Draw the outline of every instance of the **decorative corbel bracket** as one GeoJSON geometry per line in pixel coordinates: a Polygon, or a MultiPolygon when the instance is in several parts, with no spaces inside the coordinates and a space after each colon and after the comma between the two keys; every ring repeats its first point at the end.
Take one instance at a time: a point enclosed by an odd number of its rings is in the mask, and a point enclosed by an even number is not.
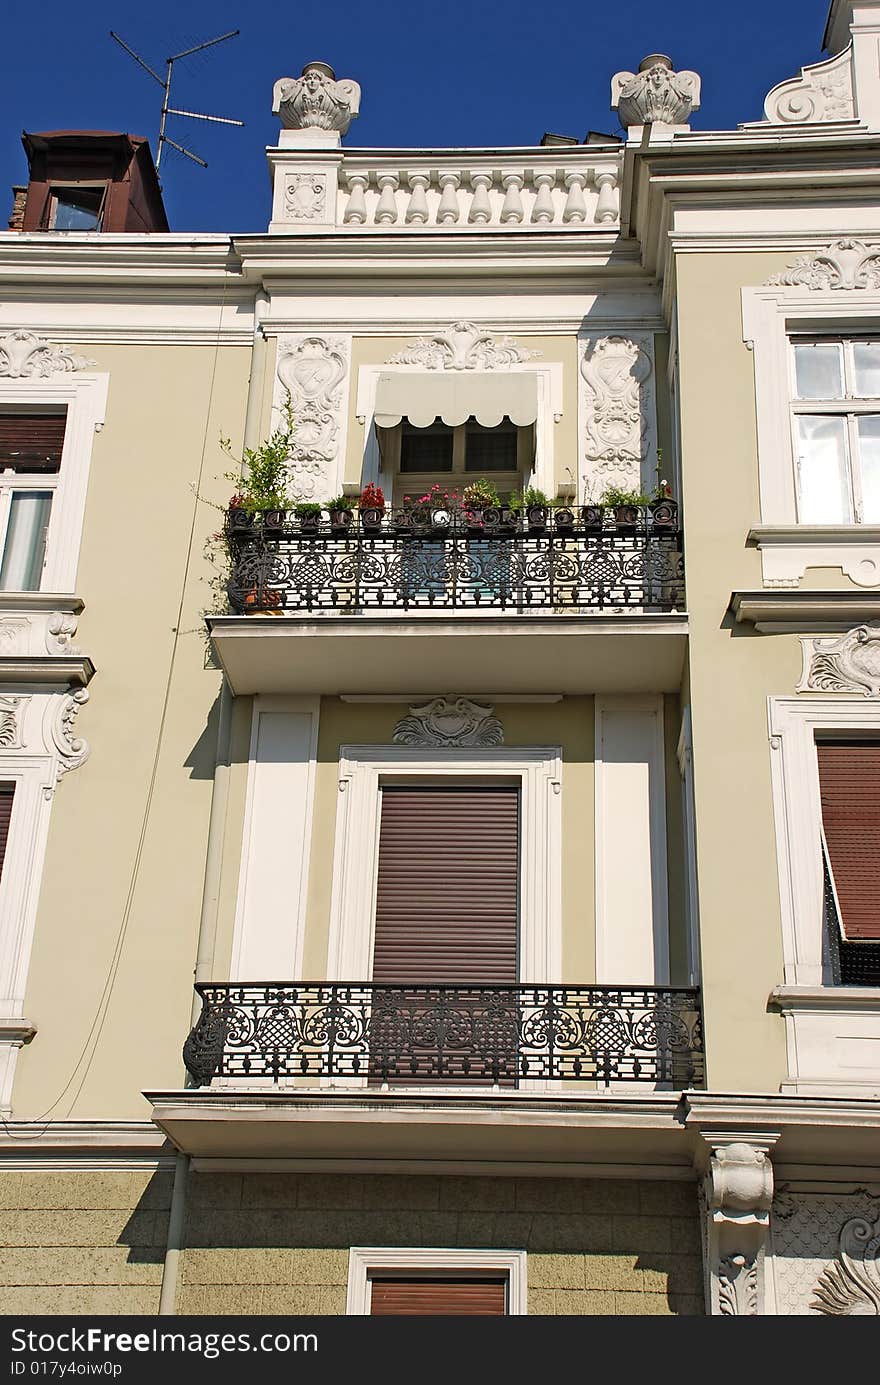
{"type": "Polygon", "coordinates": [[[713,1315],[763,1315],[765,1311],[764,1264],[770,1228],[770,1210],[773,1192],[773,1171],[769,1153],[779,1137],[779,1131],[731,1132],[702,1130],[703,1145],[695,1162],[703,1175],[703,1197],[705,1209],[705,1256],[707,1311],[713,1315]]]}

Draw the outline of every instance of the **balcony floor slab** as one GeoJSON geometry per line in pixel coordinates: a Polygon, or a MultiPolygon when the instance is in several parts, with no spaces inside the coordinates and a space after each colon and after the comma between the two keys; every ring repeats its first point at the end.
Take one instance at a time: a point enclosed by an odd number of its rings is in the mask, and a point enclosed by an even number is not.
{"type": "Polygon", "coordinates": [[[510,694],[675,692],[680,688],[687,640],[687,616],[683,613],[648,613],[623,611],[606,614],[446,614],[422,613],[223,616],[209,617],[207,623],[218,658],[235,694],[432,694],[450,689],[472,692],[488,689],[510,694]]]}

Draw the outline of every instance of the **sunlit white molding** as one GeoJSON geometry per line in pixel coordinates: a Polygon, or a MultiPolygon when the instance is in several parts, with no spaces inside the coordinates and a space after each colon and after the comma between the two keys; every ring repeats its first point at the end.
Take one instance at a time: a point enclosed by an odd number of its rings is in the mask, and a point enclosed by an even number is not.
{"type": "Polygon", "coordinates": [[[232,949],[231,980],[258,981],[265,976],[292,979],[301,978],[312,831],[320,702],[318,697],[259,696],[254,698],[237,902],[232,949]]]}
{"type": "Polygon", "coordinates": [[[369,1275],[371,1271],[414,1272],[422,1275],[435,1271],[454,1277],[459,1271],[465,1278],[469,1274],[502,1276],[507,1280],[506,1315],[525,1315],[527,1311],[527,1254],[525,1250],[502,1250],[410,1247],[378,1248],[351,1247],[349,1258],[348,1287],[346,1315],[369,1315],[371,1310],[369,1275]]]}
{"type": "Polygon", "coordinates": [[[596,980],[600,984],[669,985],[669,961],[664,713],[662,696],[597,696],[595,707],[595,851],[596,980]]]}

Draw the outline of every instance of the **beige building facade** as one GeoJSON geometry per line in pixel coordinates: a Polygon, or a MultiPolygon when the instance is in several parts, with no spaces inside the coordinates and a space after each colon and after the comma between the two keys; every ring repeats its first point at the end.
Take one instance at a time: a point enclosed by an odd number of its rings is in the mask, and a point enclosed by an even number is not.
{"type": "Polygon", "coordinates": [[[361,88],[319,63],[275,84],[272,218],[267,233],[237,236],[105,231],[78,186],[53,186],[45,229],[0,233],[0,825],[5,833],[0,888],[0,1299],[3,1313],[284,1314],[439,1313],[814,1315],[880,1312],[880,855],[880,5],[834,0],[824,40],[828,56],[769,93],[763,118],[720,133],[697,129],[701,79],[657,55],[611,81],[622,137],[497,150],[359,150],[352,141],[361,88]]]}

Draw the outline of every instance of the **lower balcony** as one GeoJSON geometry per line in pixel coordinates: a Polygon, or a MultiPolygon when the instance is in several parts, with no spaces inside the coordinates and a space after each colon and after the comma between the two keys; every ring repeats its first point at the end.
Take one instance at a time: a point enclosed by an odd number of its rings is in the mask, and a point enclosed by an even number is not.
{"type": "Polygon", "coordinates": [[[308,1079],[352,1081],[377,1085],[478,1084],[494,1086],[571,1081],[584,1084],[642,1083],[679,1089],[703,1085],[703,1059],[698,990],[661,987],[359,984],[338,983],[197,984],[203,1010],[184,1047],[184,1061],[196,1087],[217,1080],[291,1082],[308,1079]]]}
{"type": "Polygon", "coordinates": [[[595,505],[545,511],[541,523],[531,523],[498,507],[473,515],[463,511],[344,512],[336,525],[314,516],[298,520],[282,511],[255,516],[231,510],[227,533],[232,565],[228,591],[232,614],[207,620],[215,648],[234,693],[429,693],[452,683],[522,694],[675,691],[680,685],[686,638],[682,541],[675,514],[630,507],[632,514],[620,517],[595,505]]]}
{"type": "Polygon", "coordinates": [[[560,1172],[602,1162],[624,1169],[652,1161],[689,1171],[693,1159],[682,1117],[682,1091],[705,1085],[699,990],[691,988],[554,985],[388,985],[292,982],[200,984],[202,1012],[184,1047],[185,1061],[195,1087],[148,1093],[154,1120],[176,1145],[207,1167],[246,1167],[255,1159],[267,1167],[462,1168],[560,1172]]]}

